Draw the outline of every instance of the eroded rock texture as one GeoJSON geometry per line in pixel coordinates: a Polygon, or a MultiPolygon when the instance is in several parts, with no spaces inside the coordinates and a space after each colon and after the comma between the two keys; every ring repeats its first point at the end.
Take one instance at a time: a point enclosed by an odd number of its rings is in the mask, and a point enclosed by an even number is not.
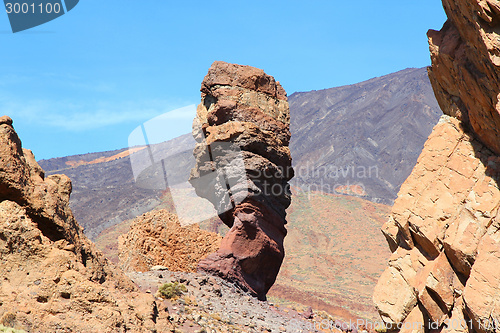
{"type": "Polygon", "coordinates": [[[231,228],[222,241],[220,249],[200,262],[199,269],[235,282],[263,300],[275,280],[284,257],[283,241],[286,234],[286,209],[290,203],[288,182],[293,175],[290,152],[288,146],[290,137],[289,124],[289,110],[286,93],[275,79],[256,68],[214,61],[202,83],[202,101],[198,107],[193,132],[197,145],[194,152],[197,164],[192,171],[190,180],[199,196],[206,198],[213,204],[224,223],[231,228]]]}
{"type": "Polygon", "coordinates": [[[500,120],[498,103],[500,64],[500,20],[500,7],[497,1],[451,1],[443,0],[449,19],[440,32],[430,31],[429,36],[432,64],[429,74],[438,100],[445,113],[428,139],[412,173],[402,186],[390,217],[383,230],[393,254],[375,289],[374,301],[383,320],[388,324],[405,332],[498,332],[500,325],[500,193],[499,189],[500,173],[500,120]]]}
{"type": "Polygon", "coordinates": [[[31,152],[21,147],[21,143],[13,128],[11,119],[5,116],[0,119],[0,324],[10,327],[21,328],[29,332],[142,332],[171,328],[166,316],[157,305],[153,296],[141,293],[123,273],[113,267],[84,235],[82,229],[75,220],[69,207],[69,199],[71,191],[71,180],[63,175],[45,176],[31,152]]]}
{"type": "Polygon", "coordinates": [[[184,227],[180,225],[178,217],[164,209],[157,209],[135,218],[132,222],[128,233],[119,237],[119,251],[120,267],[125,271],[132,271],[145,272],[158,265],[166,267],[172,271],[195,272],[199,261],[218,249],[221,242],[222,237],[216,233],[201,230],[197,224],[184,227]]]}

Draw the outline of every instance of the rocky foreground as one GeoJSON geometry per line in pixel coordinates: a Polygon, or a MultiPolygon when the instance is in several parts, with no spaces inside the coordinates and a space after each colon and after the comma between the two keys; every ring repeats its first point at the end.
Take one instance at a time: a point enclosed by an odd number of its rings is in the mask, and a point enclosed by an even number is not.
{"type": "Polygon", "coordinates": [[[163,266],[155,266],[152,271],[143,273],[131,272],[127,274],[144,292],[156,294],[159,285],[166,283],[175,284],[186,287],[179,298],[173,299],[162,298],[160,307],[166,311],[177,332],[319,332],[321,328],[321,322],[326,327],[326,321],[331,329],[338,332],[357,329],[355,324],[337,321],[337,327],[335,327],[335,319],[323,312],[316,314],[310,310],[299,312],[295,309],[275,307],[272,303],[259,301],[236,286],[220,278],[201,273],[188,273],[167,271],[163,266]]]}
{"type": "Polygon", "coordinates": [[[30,151],[22,148],[21,143],[12,125],[12,120],[4,116],[0,120],[0,325],[21,328],[29,332],[140,332],[170,329],[171,325],[166,314],[159,311],[156,299],[151,295],[143,293],[119,270],[112,266],[86,237],[69,209],[69,199],[71,191],[71,182],[68,177],[60,175],[46,177],[30,151]]]}
{"type": "Polygon", "coordinates": [[[10,119],[5,116],[0,119],[0,329],[13,328],[27,332],[259,332],[289,332],[314,331],[312,324],[316,320],[309,312],[307,321],[294,312],[281,311],[266,302],[260,302],[233,285],[201,273],[188,275],[164,272],[131,273],[132,280],[107,260],[86,237],[73,216],[68,204],[71,191],[71,180],[65,176],[55,175],[46,177],[29,150],[23,149],[10,119]],[[170,299],[157,294],[158,284],[177,281],[187,288],[179,295],[170,299]]]}

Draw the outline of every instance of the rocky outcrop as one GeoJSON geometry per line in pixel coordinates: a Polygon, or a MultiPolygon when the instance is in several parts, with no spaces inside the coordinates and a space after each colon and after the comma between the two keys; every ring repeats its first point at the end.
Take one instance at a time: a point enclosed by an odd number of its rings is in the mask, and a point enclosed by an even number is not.
{"type": "Polygon", "coordinates": [[[293,175],[290,153],[288,146],[290,137],[289,124],[289,110],[286,93],[278,82],[260,69],[214,61],[202,83],[202,98],[193,127],[193,134],[198,143],[194,151],[196,164],[191,173],[190,181],[199,196],[206,198],[213,204],[223,222],[231,228],[223,240],[219,250],[200,262],[199,269],[235,282],[263,300],[275,280],[284,257],[283,240],[286,234],[286,209],[290,203],[290,195],[287,183],[293,175]]]}
{"type": "Polygon", "coordinates": [[[431,330],[450,332],[497,332],[500,324],[500,193],[499,189],[500,173],[500,121],[498,104],[500,68],[500,37],[498,33],[500,9],[496,1],[483,0],[473,1],[444,1],[443,3],[449,19],[440,32],[430,31],[429,36],[432,64],[429,74],[438,100],[445,114],[428,139],[413,171],[401,188],[390,218],[382,229],[393,252],[388,267],[381,277],[375,290],[374,301],[382,318],[388,325],[406,332],[427,332],[431,330]]]}
{"type": "Polygon", "coordinates": [[[31,152],[21,147],[21,143],[12,125],[12,120],[5,116],[0,119],[0,324],[25,330],[29,332],[141,332],[171,328],[164,311],[157,305],[154,297],[140,292],[128,278],[112,266],[84,235],[82,229],[75,220],[68,204],[71,191],[71,182],[68,177],[60,175],[45,176],[31,152]]]}
{"type": "Polygon", "coordinates": [[[382,275],[375,289],[374,301],[383,320],[393,326],[400,324],[404,327],[410,326],[418,318],[417,322],[431,322],[440,327],[446,324],[455,323],[479,326],[489,322],[489,317],[500,319],[499,309],[495,304],[499,299],[498,281],[500,262],[499,252],[500,222],[498,212],[500,204],[500,193],[498,183],[500,175],[500,159],[471,134],[464,131],[459,120],[448,116],[443,116],[428,140],[413,172],[403,185],[393,208],[390,220],[384,225],[383,230],[393,253],[389,261],[389,266],[382,275]],[[481,318],[469,322],[472,318],[481,318]]]}
{"type": "Polygon", "coordinates": [[[147,272],[154,266],[163,266],[172,271],[195,272],[199,261],[219,248],[222,237],[215,233],[201,230],[197,224],[181,227],[177,216],[164,209],[158,209],[145,214],[133,220],[128,233],[119,237],[119,256],[121,268],[125,271],[147,272]]]}
{"type": "Polygon", "coordinates": [[[443,112],[460,120],[487,146],[500,155],[500,78],[499,74],[500,60],[500,40],[499,36],[500,16],[500,6],[497,0],[475,0],[471,1],[461,0],[457,1],[443,0],[443,5],[448,18],[441,31],[430,30],[428,34],[432,61],[432,67],[429,71],[429,76],[438,101],[443,112]]]}

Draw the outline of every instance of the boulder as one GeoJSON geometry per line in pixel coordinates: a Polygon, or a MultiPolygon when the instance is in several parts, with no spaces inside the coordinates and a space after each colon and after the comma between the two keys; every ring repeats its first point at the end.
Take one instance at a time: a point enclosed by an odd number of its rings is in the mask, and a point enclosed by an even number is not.
{"type": "Polygon", "coordinates": [[[145,272],[151,270],[167,269],[172,271],[195,272],[199,261],[218,249],[222,239],[220,235],[200,229],[198,225],[181,226],[177,216],[164,209],[157,209],[136,218],[132,221],[128,233],[119,237],[118,245],[120,266],[124,271],[130,271],[145,272]]]}

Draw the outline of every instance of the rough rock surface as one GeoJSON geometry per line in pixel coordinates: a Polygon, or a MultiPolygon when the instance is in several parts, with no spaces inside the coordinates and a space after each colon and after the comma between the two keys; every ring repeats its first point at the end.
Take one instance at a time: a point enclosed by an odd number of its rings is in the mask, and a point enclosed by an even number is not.
{"type": "Polygon", "coordinates": [[[121,268],[125,271],[132,271],[145,272],[156,266],[163,266],[172,271],[194,272],[199,261],[219,248],[222,237],[215,233],[201,230],[197,224],[183,227],[179,223],[177,216],[164,209],[149,212],[133,220],[128,233],[119,237],[119,255],[121,268]]]}
{"type": "Polygon", "coordinates": [[[286,93],[275,79],[256,68],[214,61],[202,83],[202,100],[198,107],[192,133],[198,143],[194,151],[197,164],[191,173],[190,181],[195,188],[198,195],[207,199],[213,204],[223,222],[231,228],[223,240],[220,249],[200,262],[199,269],[237,283],[262,300],[275,280],[284,257],[283,241],[286,234],[286,209],[290,203],[288,182],[293,176],[290,152],[288,146],[290,137],[289,124],[289,110],[286,93]]]}
{"type": "Polygon", "coordinates": [[[384,225],[383,230],[393,253],[389,261],[389,266],[382,275],[375,289],[374,301],[383,320],[390,325],[401,323],[408,325],[417,317],[442,325],[459,322],[468,317],[476,329],[492,321],[489,317],[500,320],[499,254],[500,220],[498,213],[500,202],[499,180],[500,176],[500,159],[471,134],[464,131],[459,120],[448,116],[443,116],[428,140],[413,172],[403,185],[396,201],[389,221],[384,225]]]}
{"type": "Polygon", "coordinates": [[[447,332],[498,332],[500,325],[500,190],[500,120],[498,103],[500,68],[500,35],[498,31],[500,20],[500,7],[497,1],[482,0],[472,1],[444,1],[443,3],[449,19],[440,32],[430,31],[429,36],[432,64],[429,74],[438,100],[445,114],[428,139],[413,171],[401,188],[390,218],[383,230],[393,254],[389,261],[389,266],[381,277],[375,290],[374,301],[383,320],[388,324],[408,332],[436,330],[447,332]]]}
{"type": "Polygon", "coordinates": [[[471,128],[480,140],[496,153],[500,154],[500,80],[499,72],[500,64],[500,3],[495,0],[443,0],[443,5],[447,15],[448,19],[441,31],[430,30],[428,34],[432,61],[432,67],[429,71],[429,76],[439,103],[444,113],[456,117],[471,128]]]}
{"type": "Polygon", "coordinates": [[[21,148],[21,143],[12,126],[12,120],[5,116],[0,119],[0,325],[24,329],[29,332],[145,332],[157,329],[169,329],[171,325],[164,312],[160,313],[154,297],[141,292],[135,286],[123,273],[113,267],[84,235],[82,229],[76,222],[68,205],[72,182],[68,177],[60,175],[44,176],[31,151],[21,148]]]}
{"type": "MultiPolygon", "coordinates": [[[[158,289],[158,285],[165,283],[179,283],[186,287],[185,291],[181,297],[161,300],[162,306],[168,310],[170,320],[175,326],[176,332],[215,332],[219,333],[228,332],[236,333],[243,332],[288,332],[292,333],[305,332],[324,332],[326,327],[331,332],[342,333],[334,327],[335,318],[322,311],[314,311],[310,318],[306,320],[300,313],[303,308],[287,307],[279,307],[267,302],[260,301],[244,292],[233,284],[219,278],[203,273],[194,273],[174,272],[167,270],[153,270],[145,273],[131,272],[127,273],[134,282],[140,285],[142,290],[155,294],[158,289]]],[[[346,328],[352,323],[343,323],[346,328]]],[[[376,333],[371,329],[369,333],[376,333]]]]}

